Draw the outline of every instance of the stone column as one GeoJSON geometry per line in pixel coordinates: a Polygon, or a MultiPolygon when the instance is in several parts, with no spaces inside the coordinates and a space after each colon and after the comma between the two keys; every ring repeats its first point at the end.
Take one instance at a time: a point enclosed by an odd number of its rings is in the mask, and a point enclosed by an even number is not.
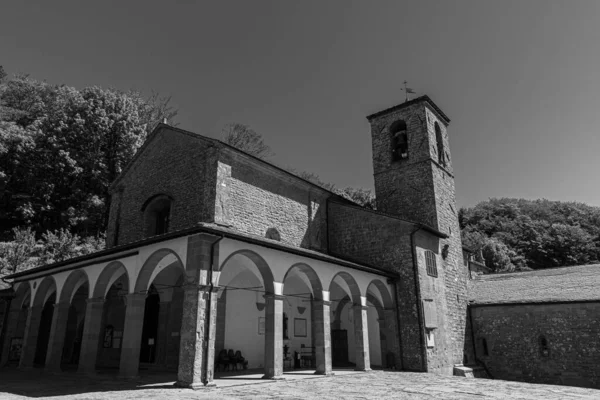
{"type": "Polygon", "coordinates": [[[61,365],[63,350],[67,327],[68,315],[69,317],[70,302],[55,303],[50,333],[45,368],[46,371],[56,373],[61,371],[60,365],[61,365]]]}
{"type": "Polygon", "coordinates": [[[155,361],[155,365],[161,365],[166,366],[166,352],[167,352],[170,328],[170,319],[169,317],[170,313],[171,301],[161,301],[159,305],[158,330],[157,345],[155,361]]]}
{"type": "Polygon", "coordinates": [[[395,310],[391,308],[387,309],[384,309],[384,314],[385,320],[384,320],[386,340],[386,353],[390,352],[394,354],[394,365],[387,365],[387,358],[384,364],[388,368],[401,369],[401,362],[399,342],[398,328],[397,323],[397,315],[395,310]]]}
{"type": "Polygon", "coordinates": [[[313,323],[315,334],[314,340],[315,346],[316,369],[315,374],[329,376],[333,375],[332,368],[331,339],[330,316],[330,308],[331,302],[324,300],[313,300],[313,323]]]}
{"type": "Polygon", "coordinates": [[[264,379],[283,379],[283,301],[285,297],[279,294],[268,294],[264,296],[266,301],[265,316],[265,360],[264,358],[265,372],[264,379]]]}
{"type": "Polygon", "coordinates": [[[17,327],[20,315],[21,309],[11,306],[7,320],[6,333],[4,337],[4,342],[2,345],[0,364],[0,368],[7,364],[9,359],[10,343],[15,334],[17,327]]]}
{"type": "Polygon", "coordinates": [[[371,370],[370,365],[369,348],[368,329],[367,306],[354,304],[353,308],[354,316],[354,322],[356,365],[356,371],[367,371],[371,370]]]}
{"type": "Polygon", "coordinates": [[[36,350],[43,306],[39,305],[30,308],[27,318],[20,362],[19,364],[19,368],[25,370],[33,368],[33,366],[36,350]]]}
{"type": "Polygon", "coordinates": [[[210,310],[216,311],[217,300],[216,291],[211,292],[208,286],[186,285],[184,289],[183,311],[180,338],[180,348],[177,386],[197,389],[206,386],[203,382],[203,372],[206,374],[207,386],[213,384],[214,376],[214,330],[216,323],[216,313],[210,310]],[[209,327],[205,330],[206,312],[211,312],[209,327]],[[204,365],[203,357],[207,357],[207,370],[203,371],[204,365]],[[211,303],[211,310],[206,309],[209,298],[211,303]]]}
{"type": "Polygon", "coordinates": [[[96,365],[99,342],[102,330],[102,320],[105,298],[87,298],[81,347],[79,360],[78,371],[80,373],[92,375],[95,374],[95,369],[96,365]]]}
{"type": "Polygon", "coordinates": [[[138,377],[140,351],[145,308],[146,294],[140,293],[131,293],[126,296],[126,308],[124,328],[122,345],[120,359],[120,368],[119,375],[123,378],[133,378],[138,377]]]}

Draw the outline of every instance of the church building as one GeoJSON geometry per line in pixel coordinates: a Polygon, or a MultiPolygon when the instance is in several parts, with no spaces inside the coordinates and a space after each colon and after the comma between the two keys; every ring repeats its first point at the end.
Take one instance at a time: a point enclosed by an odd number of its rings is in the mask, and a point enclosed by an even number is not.
{"type": "Polygon", "coordinates": [[[377,210],[368,209],[284,170],[215,139],[160,123],[110,188],[111,198],[106,250],[10,275],[14,293],[4,323],[0,365],[13,364],[24,370],[39,366],[51,372],[74,370],[91,375],[112,369],[125,379],[142,375],[149,370],[174,371],[178,386],[196,388],[214,384],[215,376],[228,366],[262,370],[266,379],[280,379],[286,369],[304,367],[326,376],[347,367],[363,371],[380,368],[449,374],[464,361],[468,269],[463,259],[448,131],[449,117],[426,95],[367,116],[371,129],[374,178],[377,210]]]}

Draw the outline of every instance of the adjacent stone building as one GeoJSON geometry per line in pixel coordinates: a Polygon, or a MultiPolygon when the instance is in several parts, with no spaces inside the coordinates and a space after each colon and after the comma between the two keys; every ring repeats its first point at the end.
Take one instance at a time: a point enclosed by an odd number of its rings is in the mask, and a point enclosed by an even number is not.
{"type": "Polygon", "coordinates": [[[215,375],[242,355],[249,368],[261,368],[266,378],[280,379],[284,369],[301,366],[315,370],[319,374],[331,374],[334,368],[351,366],[360,371],[381,367],[452,374],[454,365],[463,363],[466,316],[468,269],[463,261],[446,115],[426,95],[370,115],[377,211],[366,209],[323,188],[214,139],[160,123],[112,186],[106,251],[9,275],[14,295],[4,321],[0,363],[27,369],[36,366],[55,372],[72,369],[87,374],[113,369],[124,377],[136,376],[151,368],[176,371],[178,385],[195,388],[212,384],[215,375]]]}
{"type": "Polygon", "coordinates": [[[467,347],[467,357],[483,366],[491,377],[501,379],[600,388],[600,264],[503,274],[477,275],[469,284],[470,341],[467,347]]]}

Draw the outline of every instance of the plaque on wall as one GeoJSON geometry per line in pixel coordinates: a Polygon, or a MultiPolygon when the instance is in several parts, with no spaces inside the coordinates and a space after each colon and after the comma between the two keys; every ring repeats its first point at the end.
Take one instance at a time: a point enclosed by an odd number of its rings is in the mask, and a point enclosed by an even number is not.
{"type": "Polygon", "coordinates": [[[307,324],[306,319],[299,318],[295,318],[294,321],[294,336],[297,337],[306,337],[307,335],[307,324]]]}

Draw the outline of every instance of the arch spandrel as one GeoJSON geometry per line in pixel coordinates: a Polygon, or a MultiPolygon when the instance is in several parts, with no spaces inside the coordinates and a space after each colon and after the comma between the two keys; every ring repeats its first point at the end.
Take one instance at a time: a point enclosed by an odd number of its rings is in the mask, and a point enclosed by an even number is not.
{"type": "Polygon", "coordinates": [[[153,281],[161,272],[167,268],[178,268],[182,274],[186,275],[184,264],[177,254],[171,248],[162,248],[155,251],[144,260],[141,268],[136,278],[135,285],[133,289],[133,293],[143,292],[147,291],[153,281]]]}
{"type": "Polygon", "coordinates": [[[92,291],[89,285],[89,280],[86,271],[82,269],[71,271],[65,281],[61,291],[59,293],[57,302],[62,303],[71,303],[73,297],[79,288],[80,288],[84,285],[88,284],[88,292],[92,291]]]}
{"type": "Polygon", "coordinates": [[[37,290],[33,298],[32,306],[43,306],[53,293],[57,293],[57,288],[56,283],[54,277],[52,275],[44,277],[41,282],[37,286],[37,290]]]}
{"type": "Polygon", "coordinates": [[[218,285],[221,280],[223,275],[223,270],[227,267],[227,263],[231,261],[234,257],[239,256],[244,257],[254,264],[259,273],[259,275],[262,280],[266,292],[274,293],[274,280],[272,271],[266,260],[257,253],[251,250],[246,249],[242,249],[230,254],[219,266],[219,274],[214,274],[219,277],[218,285]]]}
{"type": "Polygon", "coordinates": [[[109,263],[104,267],[99,275],[93,288],[93,291],[90,286],[91,298],[105,298],[109,289],[115,281],[124,275],[127,277],[128,281],[131,281],[129,273],[124,264],[120,261],[114,261],[109,263]]]}
{"type": "Polygon", "coordinates": [[[373,279],[367,288],[366,294],[372,293],[380,301],[383,308],[392,308],[394,304],[392,294],[388,284],[384,283],[382,279],[373,279]]]}
{"type": "Polygon", "coordinates": [[[312,291],[314,298],[321,299],[323,295],[323,286],[321,280],[318,275],[316,271],[309,265],[305,263],[297,263],[289,267],[282,280],[283,286],[285,291],[285,287],[286,279],[288,278],[293,274],[297,274],[312,291]]]}
{"type": "Polygon", "coordinates": [[[343,289],[349,293],[347,293],[351,298],[353,303],[358,304],[362,304],[363,302],[362,298],[364,297],[357,282],[354,278],[349,272],[345,271],[340,271],[332,278],[328,286],[330,292],[332,291],[332,287],[335,281],[343,289]]]}

